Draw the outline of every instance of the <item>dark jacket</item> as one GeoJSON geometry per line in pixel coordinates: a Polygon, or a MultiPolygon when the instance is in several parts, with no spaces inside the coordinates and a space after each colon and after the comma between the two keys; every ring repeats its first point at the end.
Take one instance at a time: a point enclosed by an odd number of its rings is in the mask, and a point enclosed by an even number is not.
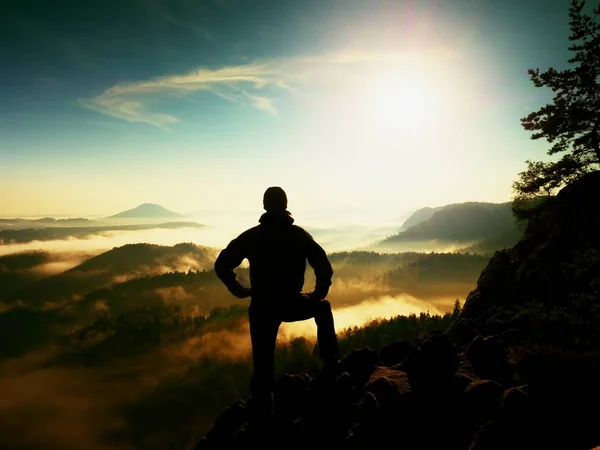
{"type": "Polygon", "coordinates": [[[332,267],[323,248],[302,228],[293,224],[294,220],[288,211],[279,213],[265,213],[259,219],[260,224],[246,231],[230,242],[226,248],[221,251],[215,263],[215,272],[232,294],[242,298],[250,295],[254,298],[266,297],[271,298],[298,294],[302,291],[307,261],[314,270],[316,278],[316,286],[312,295],[322,300],[328,293],[333,273],[332,267]],[[234,269],[240,265],[245,258],[249,260],[251,290],[242,286],[235,276],[234,269]]]}

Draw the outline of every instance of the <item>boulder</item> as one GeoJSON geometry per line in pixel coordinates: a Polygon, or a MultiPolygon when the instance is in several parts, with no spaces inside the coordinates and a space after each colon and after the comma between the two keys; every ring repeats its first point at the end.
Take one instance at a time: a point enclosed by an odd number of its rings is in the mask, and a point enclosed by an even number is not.
{"type": "Polygon", "coordinates": [[[472,434],[480,426],[487,421],[492,419],[500,407],[503,394],[503,387],[500,383],[490,380],[477,380],[470,383],[465,390],[461,403],[463,419],[468,430],[472,434]]]}
{"type": "Polygon", "coordinates": [[[503,342],[495,337],[489,337],[477,336],[469,345],[465,350],[465,355],[476,373],[483,378],[494,380],[503,383],[508,383],[512,375],[512,369],[508,361],[507,348],[503,342]]]}
{"type": "Polygon", "coordinates": [[[367,347],[361,349],[352,351],[340,360],[340,371],[348,373],[355,387],[360,388],[365,384],[377,366],[382,364],[378,353],[367,347]]]}
{"type": "Polygon", "coordinates": [[[246,403],[242,400],[237,400],[226,408],[223,412],[215,421],[213,428],[195,445],[194,450],[216,450],[224,447],[227,442],[235,433],[239,429],[246,423],[247,419],[246,403]]]}
{"type": "Polygon", "coordinates": [[[308,399],[309,385],[306,378],[301,375],[295,375],[285,374],[274,383],[274,413],[279,419],[292,421],[300,417],[306,409],[308,399]]]}
{"type": "Polygon", "coordinates": [[[446,390],[454,381],[454,376],[458,369],[459,365],[459,361],[457,353],[453,345],[447,336],[443,334],[433,334],[428,336],[423,340],[418,349],[412,352],[403,362],[400,366],[407,373],[412,389],[418,391],[431,393],[433,395],[438,395],[441,390],[446,390]]]}
{"type": "Polygon", "coordinates": [[[382,347],[380,352],[381,360],[382,364],[389,367],[402,363],[406,357],[407,357],[416,349],[410,342],[406,341],[397,341],[382,347]]]}

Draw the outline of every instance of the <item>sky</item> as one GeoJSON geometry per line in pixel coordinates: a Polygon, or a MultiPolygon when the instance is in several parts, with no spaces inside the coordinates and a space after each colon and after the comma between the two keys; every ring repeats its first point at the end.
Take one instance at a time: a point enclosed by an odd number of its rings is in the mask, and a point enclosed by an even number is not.
{"type": "Polygon", "coordinates": [[[528,158],[544,159],[547,144],[531,139],[518,120],[548,101],[550,93],[534,88],[527,75],[527,68],[564,67],[568,56],[567,0],[395,0],[118,0],[61,1],[3,0],[0,19],[0,215],[106,216],[148,201],[182,213],[202,210],[261,211],[262,194],[268,186],[279,185],[288,192],[290,211],[372,211],[390,216],[423,207],[466,201],[509,201],[512,183],[528,158]]]}

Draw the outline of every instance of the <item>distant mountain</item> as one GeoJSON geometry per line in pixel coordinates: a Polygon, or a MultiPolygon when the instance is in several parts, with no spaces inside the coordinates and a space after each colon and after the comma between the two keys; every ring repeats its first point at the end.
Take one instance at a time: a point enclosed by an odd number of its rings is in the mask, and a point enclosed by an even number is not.
{"type": "Polygon", "coordinates": [[[443,207],[434,207],[436,208],[429,207],[425,207],[419,209],[413,213],[405,221],[401,227],[400,231],[403,231],[417,225],[430,219],[436,211],[440,210],[443,207]]]}
{"type": "Polygon", "coordinates": [[[512,245],[522,236],[522,231],[511,210],[511,203],[501,203],[467,202],[468,203],[452,204],[437,208],[424,208],[418,211],[407,220],[398,234],[391,236],[376,244],[376,247],[389,249],[404,243],[427,242],[436,241],[442,243],[465,243],[481,251],[492,251],[496,249],[475,245],[478,243],[489,244],[498,248],[512,245]],[[411,226],[404,227],[408,224],[417,223],[411,226]],[[426,217],[431,214],[429,218],[421,220],[426,217]]]}
{"type": "Polygon", "coordinates": [[[156,204],[144,203],[132,209],[124,211],[109,217],[110,218],[146,218],[151,219],[158,218],[162,219],[171,218],[180,218],[184,217],[183,215],[176,213],[156,204]]]}

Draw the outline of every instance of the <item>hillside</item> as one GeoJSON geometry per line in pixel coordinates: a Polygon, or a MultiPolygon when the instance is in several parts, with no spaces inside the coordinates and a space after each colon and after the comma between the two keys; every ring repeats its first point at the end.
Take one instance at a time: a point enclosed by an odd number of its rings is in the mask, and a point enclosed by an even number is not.
{"type": "Polygon", "coordinates": [[[170,219],[168,218],[176,219],[184,217],[183,215],[176,213],[156,204],[144,203],[132,209],[124,211],[108,217],[112,219],[117,218],[133,218],[156,219],[170,219]]]}
{"type": "Polygon", "coordinates": [[[443,208],[443,207],[425,207],[417,210],[408,217],[403,223],[399,231],[404,231],[410,228],[428,220],[432,217],[435,212],[443,208]]]}
{"type": "Polygon", "coordinates": [[[215,250],[189,243],[184,243],[173,246],[164,246],[152,244],[130,244],[110,250],[87,260],[69,270],[41,280],[13,294],[11,298],[5,299],[9,302],[20,301],[30,305],[62,300],[79,296],[112,284],[143,276],[161,274],[166,272],[175,271],[201,270],[212,265],[215,255],[215,250]]]}
{"type": "Polygon", "coordinates": [[[81,227],[88,226],[98,226],[102,224],[97,221],[84,218],[74,218],[58,219],[50,217],[44,217],[46,218],[35,219],[13,218],[0,218],[0,229],[39,228],[51,226],[81,227]]]}
{"type": "MultiPolygon", "coordinates": [[[[116,248],[89,259],[67,271],[40,279],[15,269],[26,269],[47,261],[51,257],[48,253],[36,252],[10,255],[0,258],[0,269],[7,270],[6,283],[0,286],[0,341],[5,342],[0,351],[0,361],[7,357],[20,355],[55,338],[68,330],[88,325],[108,313],[116,315],[142,307],[159,307],[176,303],[186,313],[192,311],[206,313],[218,306],[224,306],[232,303],[231,299],[223,295],[222,285],[211,270],[215,255],[213,249],[182,242],[172,247],[148,244],[131,244],[116,248]]],[[[239,277],[245,277],[243,270],[239,277]]]]}
{"type": "Polygon", "coordinates": [[[460,253],[433,253],[429,254],[421,254],[413,261],[386,272],[383,279],[387,285],[409,295],[424,299],[430,298],[434,300],[451,294],[454,298],[459,297],[464,298],[465,294],[469,292],[475,284],[479,275],[486,265],[489,258],[480,254],[460,253]]]}
{"type": "Polygon", "coordinates": [[[496,252],[479,277],[476,289],[471,292],[457,321],[446,331],[427,332],[414,342],[398,341],[377,351],[368,348],[352,351],[342,359],[340,374],[329,386],[305,374],[285,375],[276,382],[274,415],[268,419],[257,420],[250,401],[240,400],[230,405],[215,422],[214,427],[195,445],[195,450],[238,449],[285,444],[285,448],[300,449],[317,444],[325,448],[348,450],[385,447],[392,441],[404,449],[467,449],[471,450],[530,449],[534,448],[588,450],[600,445],[597,405],[600,400],[600,387],[597,382],[600,371],[600,244],[600,204],[590,201],[600,190],[600,172],[594,172],[561,191],[527,227],[523,239],[512,248],[496,252]]]}
{"type": "Polygon", "coordinates": [[[435,209],[424,209],[418,211],[406,221],[400,232],[377,243],[375,247],[379,249],[389,250],[401,248],[406,244],[417,243],[435,242],[443,244],[453,243],[476,249],[490,251],[512,245],[517,242],[522,233],[519,225],[513,215],[510,203],[486,203],[470,202],[448,205],[435,209]]]}
{"type": "MultiPolygon", "coordinates": [[[[83,255],[83,260],[71,265],[71,255],[43,252],[23,252],[0,257],[0,339],[7,343],[0,352],[0,360],[7,355],[18,355],[68,330],[88,325],[107,313],[115,317],[141,307],[155,308],[167,305],[179,305],[183,314],[207,313],[214,308],[233,304],[240,301],[229,294],[212,269],[217,250],[188,243],[182,243],[174,246],[143,244],[131,244],[113,249],[92,257],[83,255]],[[58,272],[47,273],[42,269],[48,264],[61,266],[66,261],[71,268],[58,272]]],[[[383,297],[395,298],[407,295],[427,301],[434,307],[446,311],[457,297],[464,298],[472,288],[486,259],[480,256],[463,254],[456,255],[407,253],[401,254],[383,254],[371,252],[343,252],[329,254],[334,269],[336,286],[328,297],[337,308],[352,307],[383,297]]],[[[315,281],[311,267],[306,268],[305,289],[312,289],[315,281]]],[[[248,283],[248,268],[238,268],[236,272],[243,283],[248,283]]]]}
{"type": "Polygon", "coordinates": [[[39,267],[52,261],[52,255],[48,252],[34,251],[4,255],[0,255],[0,302],[6,299],[15,292],[36,281],[44,277],[42,273],[36,272],[35,268],[39,267]]]}

